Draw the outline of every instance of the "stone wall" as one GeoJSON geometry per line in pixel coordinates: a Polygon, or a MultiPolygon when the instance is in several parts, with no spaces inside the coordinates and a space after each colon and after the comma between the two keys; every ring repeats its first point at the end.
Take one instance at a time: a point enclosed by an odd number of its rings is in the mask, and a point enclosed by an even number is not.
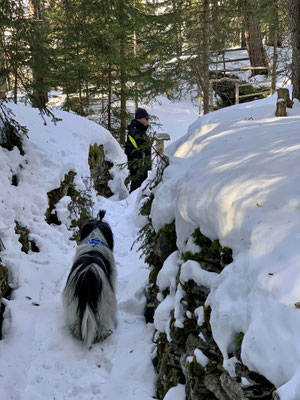
{"type": "MultiPolygon", "coordinates": [[[[179,384],[185,384],[186,400],[208,400],[212,399],[227,400],[260,399],[272,399],[275,387],[263,377],[247,369],[241,362],[240,353],[243,337],[242,331],[236,337],[236,351],[228,356],[236,358],[234,378],[223,368],[223,358],[219,349],[213,339],[210,323],[210,307],[205,305],[210,289],[204,286],[199,286],[192,280],[181,282],[180,277],[181,265],[188,260],[193,260],[202,269],[212,274],[219,273],[232,261],[232,249],[222,247],[217,239],[213,241],[206,237],[197,229],[190,239],[197,251],[180,254],[180,259],[176,282],[176,287],[181,287],[183,295],[180,302],[184,312],[184,320],[181,328],[175,322],[174,310],[170,312],[168,332],[155,331],[154,340],[156,347],[156,356],[153,363],[158,375],[157,384],[157,398],[162,400],[170,388],[179,384]],[[199,323],[199,309],[203,314],[202,321],[199,323]]],[[[176,234],[174,222],[162,228],[159,232],[155,233],[148,215],[148,222],[140,232],[141,246],[150,269],[147,293],[147,303],[145,315],[147,321],[152,323],[158,306],[170,293],[170,289],[159,290],[157,277],[167,257],[176,250],[176,234]]],[[[143,204],[142,211],[144,215],[150,210],[153,195],[143,204]]]]}

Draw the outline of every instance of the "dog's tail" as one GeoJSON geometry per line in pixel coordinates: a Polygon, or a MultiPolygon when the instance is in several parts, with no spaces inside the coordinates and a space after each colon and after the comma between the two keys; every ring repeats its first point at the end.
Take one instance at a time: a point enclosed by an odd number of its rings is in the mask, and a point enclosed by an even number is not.
{"type": "Polygon", "coordinates": [[[89,348],[97,337],[97,333],[99,328],[98,323],[99,325],[98,305],[100,302],[102,291],[102,281],[98,267],[94,265],[90,265],[79,276],[76,284],[74,296],[78,299],[78,305],[79,327],[80,325],[82,339],[89,348]]]}
{"type": "Polygon", "coordinates": [[[100,222],[102,222],[102,220],[104,217],[106,213],[106,210],[100,210],[98,215],[99,217],[100,222]]]}

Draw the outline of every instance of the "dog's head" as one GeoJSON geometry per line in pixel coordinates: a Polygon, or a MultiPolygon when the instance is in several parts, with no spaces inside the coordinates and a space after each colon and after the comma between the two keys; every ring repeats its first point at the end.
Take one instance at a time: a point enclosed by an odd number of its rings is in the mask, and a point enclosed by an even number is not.
{"type": "Polygon", "coordinates": [[[113,238],[113,234],[109,225],[107,222],[103,221],[106,211],[104,210],[100,210],[98,216],[98,218],[90,220],[86,223],[84,224],[80,230],[80,241],[81,243],[84,239],[88,237],[91,232],[98,228],[102,233],[110,249],[113,250],[114,244],[113,238]]]}

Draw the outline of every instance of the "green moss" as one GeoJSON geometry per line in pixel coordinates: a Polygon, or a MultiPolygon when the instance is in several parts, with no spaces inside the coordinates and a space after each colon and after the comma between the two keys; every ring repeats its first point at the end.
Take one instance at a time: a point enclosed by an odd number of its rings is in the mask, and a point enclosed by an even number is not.
{"type": "Polygon", "coordinates": [[[239,332],[236,337],[235,341],[238,347],[241,348],[244,337],[244,333],[243,332],[239,332]]]}
{"type": "Polygon", "coordinates": [[[204,320],[207,327],[210,332],[212,331],[210,323],[211,307],[209,306],[204,306],[203,308],[204,316],[204,320]]]}
{"type": "Polygon", "coordinates": [[[152,192],[149,197],[143,203],[140,209],[140,214],[144,216],[149,216],[151,211],[152,204],[154,199],[154,196],[152,192]]]}
{"type": "Polygon", "coordinates": [[[186,252],[184,254],[183,252],[181,256],[183,261],[184,262],[185,262],[189,260],[193,260],[199,262],[203,261],[203,260],[200,253],[196,253],[186,252]]]}
{"type": "Polygon", "coordinates": [[[192,362],[188,363],[187,362],[186,368],[189,372],[191,375],[199,377],[200,375],[204,373],[204,369],[197,361],[195,356],[193,356],[193,358],[192,362]]]}
{"type": "Polygon", "coordinates": [[[8,270],[1,262],[0,264],[0,300],[4,297],[9,290],[10,289],[8,283],[8,270]]]}
{"type": "Polygon", "coordinates": [[[105,160],[105,154],[103,146],[96,144],[90,145],[89,152],[88,161],[90,169],[90,173],[93,183],[95,189],[98,195],[101,195],[105,197],[111,197],[113,194],[108,186],[108,182],[111,178],[109,171],[113,165],[111,162],[105,160]]]}
{"type": "Polygon", "coordinates": [[[193,260],[199,263],[204,267],[207,265],[206,269],[211,270],[215,272],[220,272],[224,267],[226,265],[232,262],[232,251],[230,248],[221,246],[218,239],[213,241],[206,237],[201,233],[199,229],[196,229],[192,235],[195,244],[200,247],[200,251],[197,253],[186,252],[182,254],[182,258],[184,262],[189,260],[193,260]]]}
{"type": "Polygon", "coordinates": [[[177,368],[170,368],[168,373],[165,379],[164,390],[165,393],[164,394],[168,392],[170,388],[178,386],[178,384],[185,384],[185,378],[181,369],[179,367],[177,368]]]}
{"type": "Polygon", "coordinates": [[[149,278],[148,279],[150,283],[155,284],[156,284],[156,282],[157,276],[162,266],[159,264],[155,264],[157,265],[152,265],[152,268],[149,274],[149,278]]]}
{"type": "Polygon", "coordinates": [[[158,359],[157,366],[157,372],[159,372],[163,354],[165,353],[165,349],[167,342],[167,337],[166,333],[160,333],[160,334],[157,341],[157,361],[158,359]]]}
{"type": "Polygon", "coordinates": [[[163,227],[155,234],[153,238],[153,242],[157,242],[157,241],[162,234],[164,234],[168,235],[168,237],[171,244],[172,242],[172,247],[175,249],[177,249],[176,243],[177,237],[176,235],[175,220],[172,223],[168,224],[167,224],[163,227]]]}
{"type": "Polygon", "coordinates": [[[148,223],[139,231],[137,240],[134,244],[139,241],[141,244],[139,248],[142,252],[142,255],[145,256],[145,262],[150,265],[151,269],[149,276],[150,283],[156,284],[157,275],[162,267],[164,261],[171,253],[177,249],[176,244],[176,237],[175,222],[170,224],[166,225],[156,233],[155,233],[150,219],[148,219],[148,223]]]}
{"type": "Polygon", "coordinates": [[[25,252],[27,255],[29,251],[30,250],[34,252],[38,252],[40,251],[38,247],[34,241],[29,239],[30,232],[28,228],[24,226],[23,226],[17,221],[15,221],[16,226],[15,227],[15,233],[19,235],[19,239],[18,240],[21,244],[21,251],[25,252]]]}
{"type": "Polygon", "coordinates": [[[61,223],[58,219],[57,215],[53,211],[56,205],[63,197],[69,195],[72,199],[72,197],[76,196],[77,192],[74,185],[74,179],[77,174],[73,171],[69,171],[69,173],[65,175],[64,180],[60,185],[60,187],[52,190],[47,193],[48,197],[48,202],[49,206],[45,214],[46,220],[49,224],[54,223],[52,224],[60,225],[61,223]]]}

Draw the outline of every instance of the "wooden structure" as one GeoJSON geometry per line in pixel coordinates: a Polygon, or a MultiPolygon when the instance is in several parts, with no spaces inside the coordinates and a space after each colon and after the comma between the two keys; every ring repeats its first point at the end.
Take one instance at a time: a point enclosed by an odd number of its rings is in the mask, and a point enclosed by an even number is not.
{"type": "Polygon", "coordinates": [[[267,94],[272,94],[272,82],[269,78],[269,80],[259,81],[261,82],[240,83],[236,82],[235,87],[235,104],[239,104],[239,100],[240,98],[253,97],[260,95],[267,94]],[[240,95],[239,92],[239,88],[241,87],[260,84],[264,83],[270,84],[270,88],[267,89],[262,91],[259,88],[257,92],[256,92],[244,95],[240,95]]]}
{"type": "MultiPolygon", "coordinates": [[[[227,77],[226,74],[227,73],[256,70],[264,70],[267,68],[264,66],[258,66],[254,67],[250,66],[240,66],[236,68],[227,68],[225,63],[237,63],[237,62],[250,60],[249,57],[234,58],[236,59],[225,58],[226,52],[240,51],[244,50],[247,51],[246,49],[238,48],[233,49],[225,49],[218,54],[221,55],[221,59],[210,62],[216,65],[216,70],[210,70],[211,74],[215,73],[217,76],[223,73],[222,77],[209,80],[209,105],[210,111],[213,111],[213,83],[225,81],[234,83],[235,87],[235,104],[239,104],[241,98],[252,97],[258,96],[264,94],[273,94],[272,85],[272,79],[267,79],[263,81],[258,82],[254,82],[242,83],[240,79],[227,77]],[[255,91],[249,94],[240,95],[240,88],[246,86],[251,86],[258,85],[261,84],[267,84],[271,87],[262,91],[259,87],[257,91],[255,91]],[[223,64],[223,68],[218,69],[217,66],[219,64],[223,64]]],[[[271,71],[269,68],[269,74],[271,71]]]]}
{"type": "Polygon", "coordinates": [[[155,138],[156,144],[155,146],[156,150],[159,154],[163,154],[164,152],[164,141],[169,140],[170,140],[170,135],[167,133],[157,133],[156,137],[155,138]]]}

